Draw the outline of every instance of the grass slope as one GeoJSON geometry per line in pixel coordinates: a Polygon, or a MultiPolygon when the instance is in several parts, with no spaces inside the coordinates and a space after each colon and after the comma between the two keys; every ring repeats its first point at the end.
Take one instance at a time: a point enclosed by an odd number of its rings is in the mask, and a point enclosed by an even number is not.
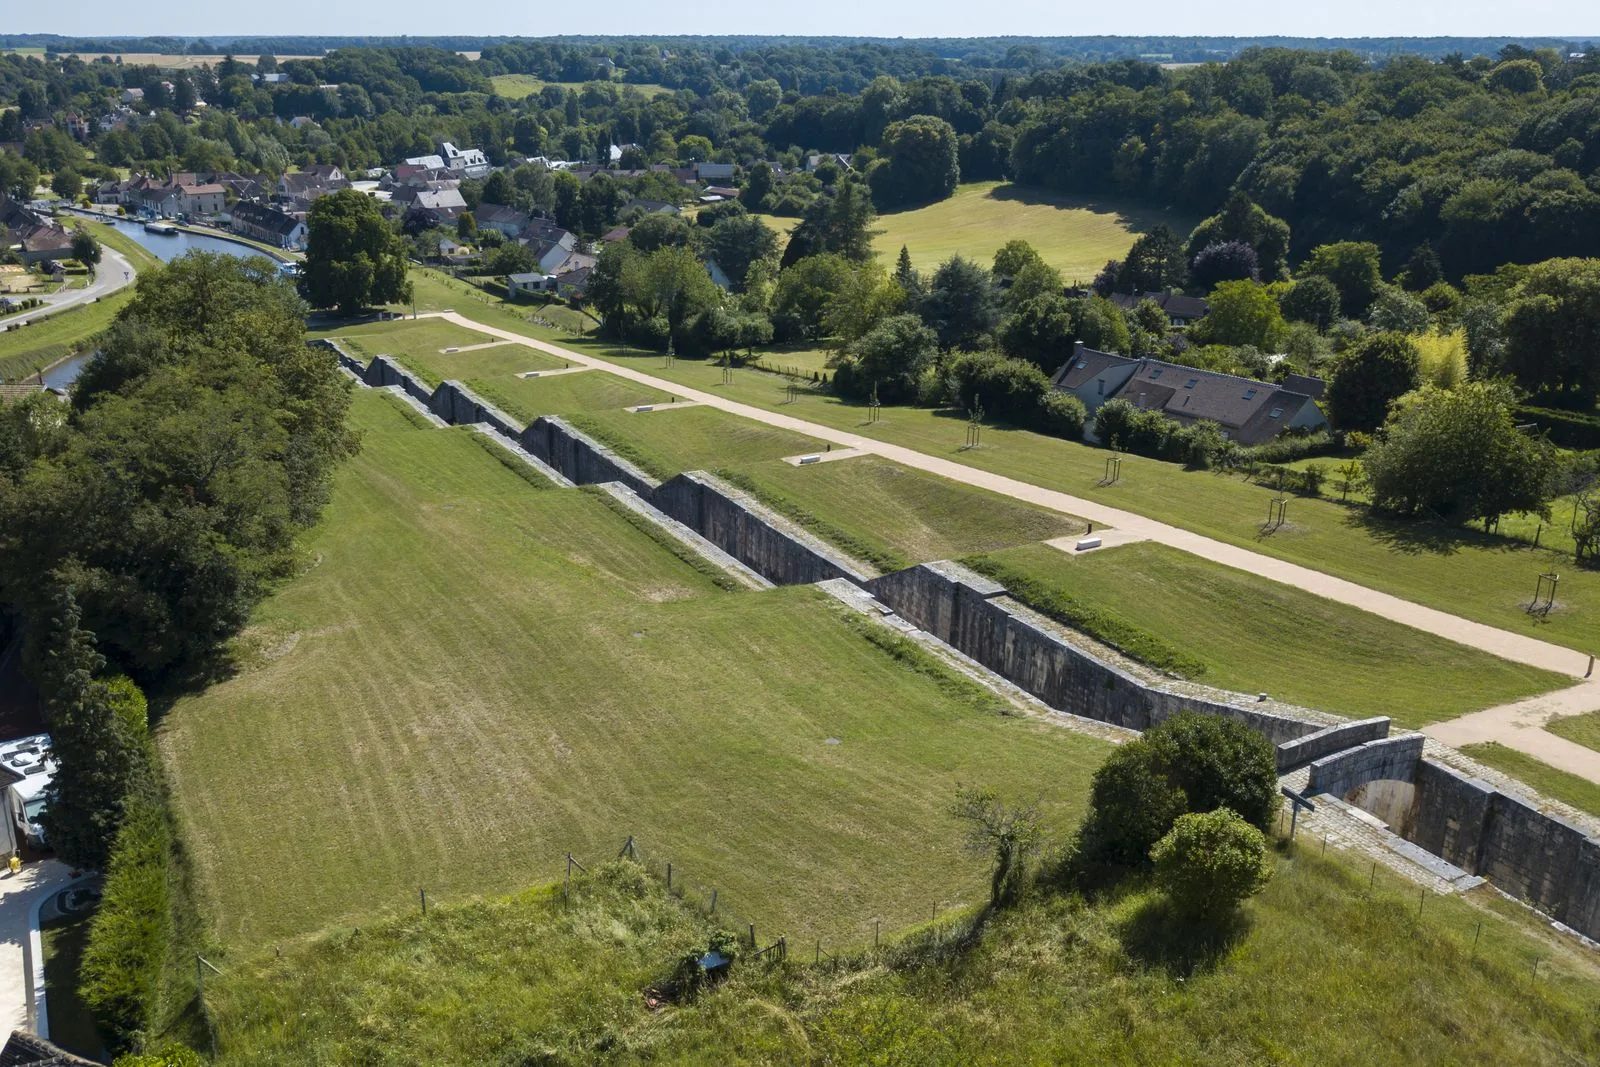
{"type": "MultiPolygon", "coordinates": [[[[547,85],[553,85],[565,90],[576,90],[581,93],[588,83],[582,82],[548,82],[526,74],[493,75],[490,80],[497,95],[512,100],[520,100],[539,91],[547,85]]],[[[672,90],[658,84],[650,83],[635,83],[615,82],[619,89],[635,89],[648,98],[669,94],[672,90]]]]}
{"type": "Polygon", "coordinates": [[[242,671],[167,713],[159,735],[206,911],[221,941],[243,949],[407,906],[422,884],[439,900],[510,890],[557,874],[566,850],[596,860],[630,833],[766,928],[838,941],[866,936],[874,917],[898,925],[978,890],[982,873],[939,826],[958,782],[980,782],[1031,796],[1064,825],[1079,809],[1104,745],[1035,720],[1002,717],[992,698],[922,664],[917,654],[879,638],[809,586],[755,594],[725,594],[587,492],[531,489],[461,431],[418,430],[383,396],[359,394],[354,411],[365,449],[341,472],[327,516],[307,545],[314,566],[262,606],[241,643],[242,671]]]}
{"type": "Polygon", "coordinates": [[[1600,710],[1592,712],[1554,719],[1545,725],[1546,730],[1561,737],[1592,749],[1600,750],[1600,710]]]}
{"type": "Polygon", "coordinates": [[[1389,715],[1398,726],[1415,727],[1565,685],[1564,677],[1506,661],[1331,601],[1155,543],[1137,543],[1073,557],[1044,546],[1028,546],[997,553],[991,558],[1080,601],[1114,613],[1199,661],[1205,668],[1200,681],[1244,692],[1266,691],[1277,699],[1354,717],[1389,715]]]}
{"type": "Polygon", "coordinates": [[[1534,757],[1495,742],[1462,745],[1461,750],[1475,759],[1523,782],[1536,791],[1600,818],[1600,785],[1587,779],[1553,767],[1534,757]]]}
{"type": "Polygon", "coordinates": [[[891,265],[903,245],[908,248],[914,265],[927,272],[956,253],[990,267],[995,251],[1007,241],[1021,236],[1031,243],[1047,263],[1061,271],[1066,281],[1088,283],[1108,260],[1124,257],[1137,235],[1162,221],[1184,234],[1192,228],[1194,220],[1118,201],[1064,196],[1007,183],[985,182],[961,185],[951,198],[925,207],[879,216],[873,246],[891,265]]]}
{"type": "MultiPolygon", "coordinates": [[[[897,444],[1023,481],[1122,508],[1478,621],[1585,651],[1594,645],[1594,618],[1600,614],[1600,571],[1573,568],[1570,556],[1456,526],[1391,520],[1329,499],[1291,498],[1288,524],[1270,533],[1261,529],[1274,491],[1236,475],[1184,470],[1180,465],[1125,454],[1119,482],[1102,486],[1108,450],[1003,426],[986,426],[980,448],[964,449],[966,421],[961,412],[884,406],[881,420],[869,423],[866,408],[805,387],[790,401],[787,378],[753,369],[736,369],[733,385],[722,385],[722,368],[681,358],[673,369],[662,369],[660,359],[523,325],[523,332],[680,384],[859,435],[897,444]],[[1537,574],[1555,570],[1562,576],[1560,601],[1549,617],[1530,617],[1526,612],[1537,574]]],[[[464,305],[465,312],[499,322],[492,311],[464,305]]]]}
{"type": "MultiPolygon", "coordinates": [[[[479,353],[454,353],[446,357],[441,355],[443,349],[487,343],[495,339],[488,335],[465,329],[447,321],[421,319],[384,322],[369,322],[312,331],[311,337],[331,337],[360,359],[367,361],[378,355],[389,355],[399,360],[434,386],[446,377],[460,377],[452,372],[431,378],[423,367],[433,368],[441,359],[468,360],[479,353]]],[[[530,353],[529,365],[520,369],[534,369],[540,362],[530,353]]],[[[483,349],[482,353],[492,353],[495,349],[483,349]]]]}
{"type": "Polygon", "coordinates": [[[1594,1014],[1600,1000],[1595,961],[1587,951],[1492,896],[1429,898],[1419,917],[1414,887],[1383,875],[1369,895],[1367,867],[1308,852],[1278,861],[1274,879],[1227,936],[1207,943],[1167,920],[1159,898],[1135,884],[1099,903],[1045,892],[974,930],[964,919],[929,927],[877,952],[814,967],[812,947],[792,941],[787,964],[737,962],[727,983],[686,1003],[651,1012],[640,992],[667,979],[682,953],[705,945],[710,923],[623,863],[578,880],[569,905],[556,888],[409,916],[242,967],[210,986],[222,1064],[562,1062],[969,1063],[1581,1063],[1600,1057],[1594,1014]]]}

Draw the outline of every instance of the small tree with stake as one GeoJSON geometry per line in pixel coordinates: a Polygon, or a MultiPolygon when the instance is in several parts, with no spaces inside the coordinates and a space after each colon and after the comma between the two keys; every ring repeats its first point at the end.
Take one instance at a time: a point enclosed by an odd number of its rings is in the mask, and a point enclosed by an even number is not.
{"type": "Polygon", "coordinates": [[[1015,807],[1004,804],[993,790],[961,787],[951,813],[968,824],[966,845],[969,851],[994,857],[994,869],[991,879],[991,907],[1000,907],[1015,901],[1020,893],[1028,859],[1038,847],[1041,837],[1034,806],[1015,807]]]}

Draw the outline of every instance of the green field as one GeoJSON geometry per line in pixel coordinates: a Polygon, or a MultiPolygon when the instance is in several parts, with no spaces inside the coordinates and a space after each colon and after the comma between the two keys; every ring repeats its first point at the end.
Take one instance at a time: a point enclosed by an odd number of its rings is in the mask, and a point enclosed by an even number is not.
{"type": "Polygon", "coordinates": [[[198,696],[181,700],[164,716],[159,737],[206,913],[220,941],[240,951],[406,907],[423,884],[438,901],[515,889],[559,874],[566,852],[599,859],[629,834],[765,928],[844,942],[866,936],[875,917],[891,929],[977,893],[982,871],[950,835],[931,834],[960,782],[980,782],[1038,799],[1056,824],[1074,821],[1105,745],[1037,720],[1004,716],[997,700],[940,670],[808,587],[726,594],[585,490],[534,489],[484,452],[469,430],[417,430],[389,396],[358,394],[353,422],[365,432],[363,452],[341,472],[327,517],[306,543],[310,569],[263,605],[239,643],[240,672],[198,696]]]}
{"type": "Polygon", "coordinates": [[[1600,751],[1600,710],[1587,713],[1553,719],[1544,726],[1547,731],[1586,747],[1600,751]]]}
{"type": "Polygon", "coordinates": [[[1267,692],[1275,699],[1353,717],[1389,715],[1399,727],[1413,728],[1570,684],[1568,678],[1503,660],[1353,608],[1155,543],[1137,543],[1074,557],[1045,546],[1027,546],[994,554],[995,560],[1084,603],[1116,615],[1198,659],[1207,668],[1198,681],[1246,693],[1267,692]]]}
{"type": "Polygon", "coordinates": [[[1427,897],[1419,915],[1416,886],[1334,853],[1322,858],[1309,850],[1277,860],[1273,880],[1230,929],[1207,940],[1168,918],[1160,897],[1136,883],[1098,902],[1047,891],[979,925],[964,915],[887,941],[885,949],[815,966],[816,945],[792,937],[786,965],[736,961],[725,985],[651,1011],[640,991],[661,988],[684,953],[703,949],[715,925],[627,862],[576,879],[568,901],[555,886],[506,899],[434,908],[268,958],[239,965],[207,987],[221,1064],[665,1063],[1084,1064],[1410,1063],[1571,1064],[1596,1062],[1600,978],[1592,953],[1496,895],[1427,897]]]}
{"type": "Polygon", "coordinates": [[[1570,805],[1593,816],[1600,817],[1600,785],[1587,779],[1553,767],[1534,757],[1495,742],[1462,745],[1461,751],[1482,763],[1517,779],[1543,795],[1570,805]]]}
{"type": "MultiPolygon", "coordinates": [[[[536,93],[547,85],[553,85],[565,90],[581,91],[592,82],[548,82],[526,74],[495,75],[490,79],[497,95],[512,100],[519,100],[536,93]]],[[[619,88],[636,90],[648,98],[669,94],[672,90],[657,84],[637,84],[614,81],[619,88]]]]}
{"type": "MultiPolygon", "coordinates": [[[[383,322],[368,322],[311,331],[310,336],[334,338],[353,355],[367,363],[378,354],[392,356],[435,386],[445,377],[458,377],[453,373],[430,379],[424,369],[440,358],[443,348],[463,347],[491,342],[494,338],[444,321],[421,319],[383,322]]],[[[527,369],[560,364],[545,360],[529,351],[527,369]]],[[[479,353],[451,353],[449,360],[467,360],[479,353]]],[[[496,349],[482,349],[486,356],[496,349]]]]}
{"type": "Polygon", "coordinates": [[[921,208],[881,215],[875,225],[874,249],[891,265],[902,246],[908,247],[914,266],[927,272],[957,252],[988,267],[999,247],[1015,237],[1028,240],[1047,263],[1061,271],[1067,283],[1087,285],[1109,260],[1124,257],[1138,234],[1161,222],[1186,235],[1194,225],[1193,219],[1117,201],[1065,196],[1006,183],[984,182],[961,185],[952,198],[921,208]]]}

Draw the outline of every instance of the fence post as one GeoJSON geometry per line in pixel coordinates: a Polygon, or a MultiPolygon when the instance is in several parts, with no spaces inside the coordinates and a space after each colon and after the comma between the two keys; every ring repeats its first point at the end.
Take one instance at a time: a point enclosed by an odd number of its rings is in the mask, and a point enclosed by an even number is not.
{"type": "Polygon", "coordinates": [[[666,865],[666,883],[667,889],[670,893],[672,889],[673,870],[672,863],[668,862],[666,865]]]}
{"type": "Polygon", "coordinates": [[[421,912],[423,917],[426,917],[427,907],[427,900],[425,888],[419,888],[419,892],[421,901],[421,912]]]}
{"type": "Polygon", "coordinates": [[[710,906],[710,914],[715,915],[718,896],[718,890],[713,887],[712,892],[710,906]]]}
{"type": "Polygon", "coordinates": [[[750,943],[753,951],[757,946],[755,924],[752,922],[748,924],[750,943]]]}
{"type": "Polygon", "coordinates": [[[874,949],[877,950],[879,946],[879,938],[881,919],[874,919],[874,949]]]}

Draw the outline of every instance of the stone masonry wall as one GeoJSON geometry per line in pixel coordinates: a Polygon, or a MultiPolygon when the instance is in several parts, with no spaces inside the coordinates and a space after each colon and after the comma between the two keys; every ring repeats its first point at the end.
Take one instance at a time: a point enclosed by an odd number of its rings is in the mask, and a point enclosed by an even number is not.
{"type": "Polygon", "coordinates": [[[925,564],[869,581],[866,588],[893,611],[1055,708],[1142,732],[1184,709],[1214,714],[1245,723],[1278,746],[1320,732],[1322,724],[1181,692],[1138,677],[1069,642],[1029,609],[1007,597],[1004,587],[951,561],[925,564]]]}
{"type": "Polygon", "coordinates": [[[1342,797],[1357,787],[1373,780],[1391,780],[1412,781],[1422,754],[1424,739],[1420,733],[1370,741],[1353,748],[1311,762],[1307,791],[1311,794],[1327,793],[1342,797]]]}
{"type": "Polygon", "coordinates": [[[556,416],[541,416],[520,433],[519,440],[523,447],[579,485],[621,482],[647,500],[651,500],[659,482],[613,451],[556,416]]]}

